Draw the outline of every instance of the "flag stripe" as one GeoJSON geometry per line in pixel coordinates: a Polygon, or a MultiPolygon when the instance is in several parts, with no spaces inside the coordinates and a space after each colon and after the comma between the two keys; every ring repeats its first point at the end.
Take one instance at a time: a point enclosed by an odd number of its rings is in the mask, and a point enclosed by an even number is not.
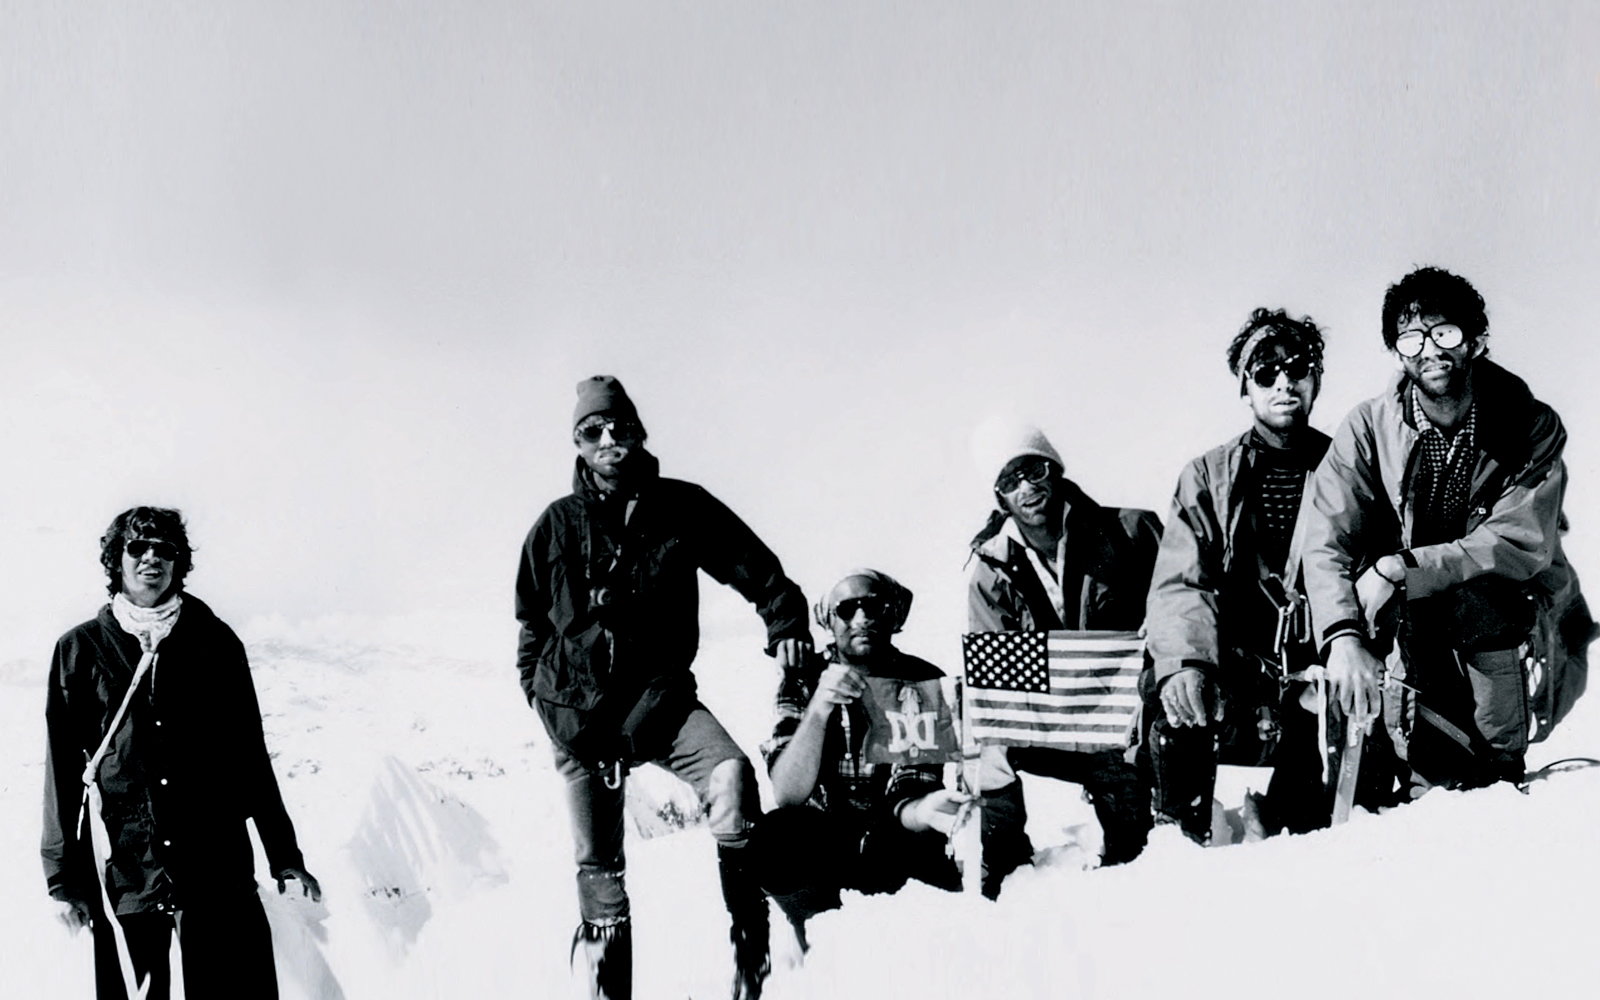
{"type": "Polygon", "coordinates": [[[1094,669],[1061,670],[1053,667],[1048,673],[1052,684],[1060,683],[1069,679],[1097,679],[1113,681],[1131,675],[1136,678],[1138,671],[1125,664],[1094,669]]]}
{"type": "Polygon", "coordinates": [[[989,731],[974,729],[974,737],[980,744],[1004,746],[1041,746],[1081,752],[1096,752],[1112,749],[1125,749],[1127,745],[1127,731],[1114,735],[1074,733],[1031,733],[1022,737],[1007,734],[1001,731],[989,731]]]}
{"type": "Polygon", "coordinates": [[[1091,648],[1063,648],[1052,642],[1047,648],[1047,655],[1050,659],[1071,660],[1113,660],[1117,661],[1141,658],[1142,650],[1138,648],[1130,648],[1120,645],[1114,648],[1099,649],[1091,648]]]}
{"type": "Polygon", "coordinates": [[[1055,723],[1050,725],[1040,726],[1032,720],[991,719],[985,723],[985,728],[996,730],[1023,731],[1046,733],[1050,732],[1091,734],[1096,733],[1121,736],[1126,734],[1126,724],[1122,723],[1089,724],[1076,721],[1055,723]]]}
{"type": "MultiPolygon", "coordinates": [[[[1118,693],[1133,692],[1137,690],[1136,680],[1121,681],[1117,680],[1109,682],[1103,678],[1074,679],[1052,680],[1051,689],[1066,693],[1092,693],[1098,691],[1109,693],[1118,693]]],[[[1002,689],[974,688],[974,692],[995,691],[1002,689]]]]}
{"type": "Polygon", "coordinates": [[[975,700],[972,704],[974,710],[982,711],[985,717],[1003,718],[1008,713],[1019,719],[1054,714],[1067,715],[1095,713],[1116,714],[1128,714],[1139,705],[1137,696],[1123,696],[1115,699],[1083,700],[1073,703],[1062,702],[975,700]]]}

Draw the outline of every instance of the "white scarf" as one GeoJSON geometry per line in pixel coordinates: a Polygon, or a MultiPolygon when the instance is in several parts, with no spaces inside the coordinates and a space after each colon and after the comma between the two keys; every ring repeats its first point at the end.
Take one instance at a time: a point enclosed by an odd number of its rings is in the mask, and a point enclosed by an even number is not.
{"type": "Polygon", "coordinates": [[[113,597],[111,608],[114,617],[123,630],[138,638],[142,649],[147,656],[154,653],[158,645],[170,634],[178,619],[182,603],[182,593],[177,593],[161,604],[148,608],[135,605],[121,591],[113,597]]]}

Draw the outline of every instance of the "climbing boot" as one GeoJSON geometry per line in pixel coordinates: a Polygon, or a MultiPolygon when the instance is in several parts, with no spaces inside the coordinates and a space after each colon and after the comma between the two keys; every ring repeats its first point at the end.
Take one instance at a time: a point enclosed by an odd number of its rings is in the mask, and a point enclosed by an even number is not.
{"type": "Polygon", "coordinates": [[[577,928],[574,935],[569,960],[575,965],[578,952],[583,951],[590,1000],[631,1000],[632,964],[631,924],[626,918],[616,923],[602,926],[583,921],[577,928]]]}

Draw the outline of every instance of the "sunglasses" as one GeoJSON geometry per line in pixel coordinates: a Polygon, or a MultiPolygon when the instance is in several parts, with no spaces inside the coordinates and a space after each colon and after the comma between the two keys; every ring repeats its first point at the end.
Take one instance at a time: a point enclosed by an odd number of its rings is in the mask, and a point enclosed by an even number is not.
{"type": "Polygon", "coordinates": [[[1423,352],[1426,340],[1431,339],[1436,346],[1442,350],[1450,350],[1460,346],[1464,342],[1465,336],[1461,328],[1455,324],[1442,322],[1426,329],[1412,329],[1400,334],[1395,341],[1395,351],[1403,358],[1415,358],[1423,352]]]}
{"type": "Polygon", "coordinates": [[[610,430],[613,440],[619,442],[634,442],[638,440],[642,429],[636,421],[607,418],[591,418],[576,429],[576,435],[584,441],[591,444],[598,443],[606,430],[610,430]]]}
{"type": "Polygon", "coordinates": [[[1017,489],[1025,479],[1030,484],[1038,485],[1050,477],[1051,463],[1044,458],[1035,458],[1001,475],[996,481],[995,488],[1002,493],[1010,493],[1017,489]]]}
{"type": "Polygon", "coordinates": [[[1269,388],[1276,384],[1279,374],[1284,374],[1291,383],[1303,380],[1312,372],[1313,364],[1305,358],[1289,358],[1291,359],[1269,361],[1253,369],[1250,374],[1250,378],[1258,387],[1269,388]]]}
{"type": "Polygon", "coordinates": [[[128,540],[125,544],[125,552],[134,559],[142,558],[147,551],[152,551],[156,558],[165,561],[176,561],[180,553],[178,547],[172,543],[162,540],[141,539],[128,540]]]}
{"type": "Polygon", "coordinates": [[[865,612],[869,620],[877,622],[887,621],[891,611],[890,602],[882,597],[869,596],[857,598],[849,598],[839,601],[835,607],[834,612],[841,620],[847,623],[853,621],[858,612],[865,612]]]}

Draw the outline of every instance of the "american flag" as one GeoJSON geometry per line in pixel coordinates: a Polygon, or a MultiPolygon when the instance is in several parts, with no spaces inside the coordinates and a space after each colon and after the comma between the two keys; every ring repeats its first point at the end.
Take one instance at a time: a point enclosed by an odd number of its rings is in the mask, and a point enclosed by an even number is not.
{"type": "Polygon", "coordinates": [[[1112,631],[978,632],[963,636],[967,714],[972,737],[979,743],[1018,746],[1045,746],[1069,750],[1099,751],[1126,747],[1139,705],[1137,681],[1143,662],[1143,643],[1137,633],[1112,631]]]}

